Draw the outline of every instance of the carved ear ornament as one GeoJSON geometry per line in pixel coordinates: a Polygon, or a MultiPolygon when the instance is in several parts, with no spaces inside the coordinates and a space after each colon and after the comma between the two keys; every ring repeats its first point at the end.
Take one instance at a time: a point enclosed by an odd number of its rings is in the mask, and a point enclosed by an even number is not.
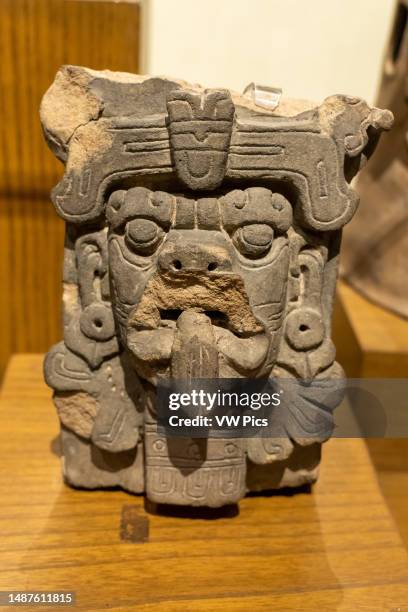
{"type": "Polygon", "coordinates": [[[93,368],[98,367],[106,357],[116,354],[119,350],[118,343],[115,333],[115,325],[111,306],[107,265],[107,250],[106,241],[107,229],[84,235],[77,240],[75,245],[76,261],[79,282],[76,305],[66,300],[65,317],[66,321],[65,330],[65,341],[68,348],[81,357],[93,368]]]}

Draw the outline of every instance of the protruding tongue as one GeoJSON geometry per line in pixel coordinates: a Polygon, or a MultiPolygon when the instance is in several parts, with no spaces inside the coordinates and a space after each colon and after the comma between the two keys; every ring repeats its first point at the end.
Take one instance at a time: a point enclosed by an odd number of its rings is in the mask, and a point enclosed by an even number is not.
{"type": "Polygon", "coordinates": [[[188,380],[196,378],[217,378],[219,375],[218,352],[214,333],[210,318],[204,314],[193,310],[185,310],[179,317],[177,321],[177,329],[174,340],[172,353],[171,366],[171,373],[173,378],[188,380]]]}
{"type": "MultiPolygon", "coordinates": [[[[160,439],[161,444],[159,452],[157,442],[157,424],[152,423],[145,426],[145,437],[146,493],[148,498],[155,503],[159,503],[217,507],[237,502],[245,493],[246,473],[246,459],[242,440],[214,438],[194,439],[183,437],[160,439]],[[163,453],[162,446],[167,443],[167,453],[163,453]]],[[[171,359],[171,373],[174,379],[219,378],[218,352],[215,343],[214,328],[209,317],[193,310],[186,310],[178,317],[171,359]]]]}

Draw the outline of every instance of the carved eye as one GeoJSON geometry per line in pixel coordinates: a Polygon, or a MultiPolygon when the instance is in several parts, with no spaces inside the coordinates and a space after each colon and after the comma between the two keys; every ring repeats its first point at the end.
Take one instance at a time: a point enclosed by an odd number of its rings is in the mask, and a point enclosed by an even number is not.
{"type": "Polygon", "coordinates": [[[126,224],[125,235],[126,242],[130,249],[141,255],[150,255],[155,251],[162,239],[164,233],[162,229],[153,221],[145,219],[135,219],[130,221],[126,224]]]}
{"type": "Polygon", "coordinates": [[[271,247],[274,234],[273,230],[269,225],[263,224],[252,224],[239,228],[235,233],[233,239],[236,246],[243,255],[249,258],[259,258],[267,254],[271,247]]]}

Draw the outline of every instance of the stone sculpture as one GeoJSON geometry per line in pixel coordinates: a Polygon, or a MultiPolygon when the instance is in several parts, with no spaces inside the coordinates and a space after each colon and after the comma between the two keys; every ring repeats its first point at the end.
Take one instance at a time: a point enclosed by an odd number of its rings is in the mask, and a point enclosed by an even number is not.
{"type": "Polygon", "coordinates": [[[401,316],[408,318],[408,285],[406,278],[408,261],[408,0],[397,2],[393,29],[386,55],[378,100],[378,104],[388,106],[395,116],[395,126],[391,133],[382,141],[375,159],[360,175],[357,186],[362,202],[354,222],[346,229],[344,237],[344,248],[341,259],[341,273],[350,284],[371,300],[401,316]]]}
{"type": "MultiPolygon", "coordinates": [[[[372,108],[359,98],[331,96],[321,106],[283,99],[275,110],[260,108],[253,99],[223,90],[207,90],[172,79],[146,77],[67,66],[62,68],[42,101],[41,118],[48,145],[66,165],[65,175],[51,195],[58,213],[66,222],[64,278],[64,341],[52,348],[46,357],[45,372],[61,422],[65,478],[71,485],[90,488],[118,485],[131,492],[144,492],[153,503],[218,506],[237,502],[248,491],[299,485],[315,481],[324,436],[308,437],[288,435],[286,439],[166,439],[156,428],[155,399],[157,381],[168,378],[255,377],[282,376],[316,380],[342,376],[330,335],[330,321],[342,227],[352,218],[359,200],[349,183],[371,152],[381,130],[391,128],[392,113],[372,108]]],[[[313,403],[309,411],[304,418],[313,422],[313,403]]]]}

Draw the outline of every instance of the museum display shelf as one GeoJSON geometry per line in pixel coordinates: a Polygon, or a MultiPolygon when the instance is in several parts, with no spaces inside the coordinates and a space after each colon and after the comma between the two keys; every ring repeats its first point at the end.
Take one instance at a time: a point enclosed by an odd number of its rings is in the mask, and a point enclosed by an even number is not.
{"type": "Polygon", "coordinates": [[[108,492],[75,490],[65,485],[60,477],[59,423],[52,404],[51,393],[42,380],[42,355],[20,355],[12,358],[5,377],[0,406],[3,422],[0,435],[0,487],[3,502],[0,506],[0,589],[75,590],[78,610],[174,610],[316,610],[403,610],[408,600],[408,563],[407,554],[380,490],[363,440],[333,439],[326,444],[319,482],[310,491],[244,497],[239,505],[215,510],[170,507],[165,515],[155,506],[145,508],[144,498],[116,490],[108,492]]]}

